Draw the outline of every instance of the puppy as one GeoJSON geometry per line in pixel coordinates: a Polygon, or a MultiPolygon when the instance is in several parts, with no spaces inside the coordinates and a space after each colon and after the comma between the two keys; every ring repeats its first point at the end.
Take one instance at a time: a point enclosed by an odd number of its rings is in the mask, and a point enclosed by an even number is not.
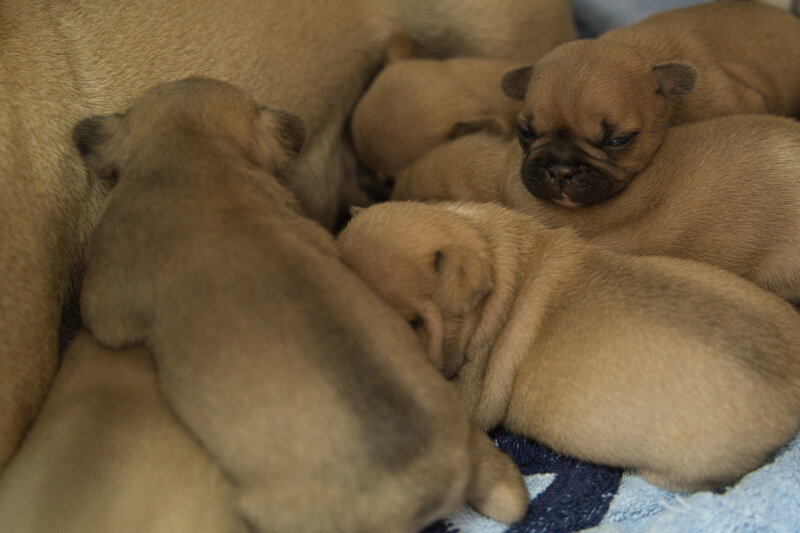
{"type": "Polygon", "coordinates": [[[510,167],[518,168],[519,149],[516,143],[490,133],[479,132],[441,144],[427,152],[409,166],[397,174],[389,198],[396,201],[409,200],[460,200],[482,202],[500,201],[503,197],[506,184],[504,179],[508,174],[510,167]]]}
{"type": "Polygon", "coordinates": [[[800,123],[787,118],[765,115],[744,115],[717,118],[670,128],[660,149],[649,166],[624,191],[604,203],[580,209],[566,209],[528,193],[517,165],[522,152],[518,144],[487,135],[469,135],[437,148],[398,176],[395,199],[473,199],[499,202],[526,213],[548,227],[573,227],[584,239],[626,253],[641,255],[667,255],[706,262],[736,273],[792,302],[800,301],[800,187],[797,177],[800,170],[800,123]]]}
{"type": "Polygon", "coordinates": [[[170,406],[235,482],[237,506],[258,531],[414,531],[457,508],[466,498],[491,517],[513,522],[524,514],[527,500],[520,473],[483,433],[471,430],[457,394],[426,360],[410,329],[340,262],[332,236],[319,225],[301,216],[295,199],[281,183],[281,174],[292,154],[300,151],[304,136],[303,123],[293,115],[260,107],[238,88],[216,80],[195,78],[156,86],[139,98],[125,114],[87,118],[75,127],[76,144],[96,178],[118,180],[89,247],[81,305],[87,327],[102,344],[114,348],[141,342],[154,354],[161,390],[170,406]]]}
{"type": "Polygon", "coordinates": [[[706,264],[672,258],[626,256],[584,242],[570,229],[548,230],[524,215],[495,204],[390,202],[365,209],[353,218],[337,239],[343,259],[415,327],[433,362],[456,383],[476,425],[487,429],[499,424],[544,443],[559,452],[593,462],[638,470],[647,480],[670,489],[699,490],[726,486],[757,466],[796,434],[800,420],[800,317],[788,303],[734,275],[706,264]]]}
{"type": "Polygon", "coordinates": [[[535,196],[569,208],[601,203],[623,190],[652,160],[670,125],[736,113],[769,113],[800,116],[800,19],[781,9],[752,2],[712,2],[656,14],[637,24],[609,31],[595,40],[574,41],[558,47],[531,66],[511,71],[503,79],[505,94],[525,100],[519,120],[519,140],[523,148],[521,171],[526,188],[535,196]]]}
{"type": "Polygon", "coordinates": [[[231,489],[223,474],[189,432],[176,420],[158,391],[156,374],[150,354],[140,346],[117,351],[104,348],[83,331],[68,349],[48,399],[19,452],[0,478],[0,530],[17,533],[111,531],[123,533],[191,533],[246,532],[245,526],[234,509],[231,489]]]}
{"type": "Polygon", "coordinates": [[[387,181],[432,148],[451,139],[479,131],[487,131],[510,139],[516,135],[516,125],[521,103],[505,95],[500,88],[501,77],[516,64],[502,59],[468,57],[442,60],[417,58],[409,55],[415,53],[398,38],[389,49],[389,63],[378,75],[355,107],[351,121],[351,132],[355,148],[362,162],[382,180],[387,181]]]}
{"type": "MultiPolygon", "coordinates": [[[[112,113],[128,107],[135,97],[156,83],[196,75],[214,76],[239,85],[260,99],[302,116],[309,134],[303,150],[287,170],[287,184],[298,197],[304,213],[333,229],[351,204],[371,201],[355,184],[358,162],[345,130],[353,106],[383,62],[390,35],[399,30],[412,35],[421,48],[446,54],[467,53],[498,57],[539,56],[544,36],[528,34],[532,23],[539,34],[550,35],[549,47],[565,41],[571,21],[567,0],[504,0],[492,3],[492,17],[487,17],[486,0],[439,2],[433,7],[428,0],[348,0],[321,3],[314,0],[225,1],[158,0],[118,1],[100,0],[46,3],[12,0],[0,3],[0,65],[0,173],[4,183],[0,200],[0,217],[5,237],[0,252],[0,369],[0,469],[5,464],[39,408],[57,369],[62,308],[70,306],[81,276],[84,250],[108,189],[90,178],[69,137],[74,124],[84,116],[112,113]]],[[[67,328],[65,338],[75,330],[67,328]]]]}

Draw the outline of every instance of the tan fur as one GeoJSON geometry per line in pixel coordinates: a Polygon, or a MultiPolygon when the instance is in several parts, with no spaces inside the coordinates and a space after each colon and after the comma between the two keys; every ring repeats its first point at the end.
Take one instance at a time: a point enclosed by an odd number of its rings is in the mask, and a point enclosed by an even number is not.
{"type": "MultiPolygon", "coordinates": [[[[291,193],[280,184],[282,172],[302,137],[297,117],[262,108],[233,86],[209,79],[191,79],[158,86],[142,95],[124,115],[91,118],[76,127],[76,140],[96,177],[119,176],[89,247],[81,306],[87,326],[101,343],[113,347],[142,342],[153,352],[164,398],[235,482],[238,508],[259,531],[413,531],[457,508],[466,499],[474,461],[469,425],[453,388],[430,366],[409,328],[339,261],[332,236],[316,223],[301,216],[291,193]]],[[[516,495],[520,517],[526,505],[524,489],[516,495]]]]}
{"type": "Polygon", "coordinates": [[[519,155],[516,140],[512,142],[492,134],[480,132],[446,142],[430,150],[408,167],[397,174],[390,198],[394,200],[460,200],[482,202],[498,201],[503,198],[505,183],[501,178],[507,175],[510,166],[517,167],[519,155]]]}
{"type": "Polygon", "coordinates": [[[406,26],[406,32],[417,44],[421,55],[442,59],[455,56],[475,56],[503,58],[522,63],[540,56],[562,43],[575,38],[576,34],[569,0],[436,0],[399,0],[398,4],[401,19],[415,22],[406,26]]]}
{"type": "Polygon", "coordinates": [[[444,60],[411,58],[391,62],[381,71],[355,107],[351,123],[351,131],[357,153],[368,168],[384,179],[394,176],[432,148],[454,138],[477,131],[488,131],[509,139],[516,134],[516,121],[522,104],[504,95],[499,85],[502,75],[517,64],[506,60],[483,58],[455,58],[444,60]]]}
{"type": "Polygon", "coordinates": [[[609,31],[596,39],[576,41],[558,47],[530,67],[510,72],[503,80],[507,93],[525,99],[520,117],[525,151],[521,168],[534,195],[568,206],[583,206],[603,202],[624,188],[649,162],[660,145],[669,126],[719,116],[741,113],[767,113],[800,116],[800,19],[781,9],[753,2],[712,2],[658,13],[634,25],[609,31]]]}
{"type": "Polygon", "coordinates": [[[584,239],[624,252],[640,255],[666,255],[697,260],[728,269],[789,300],[800,302],[800,124],[790,119],[763,115],[744,115],[718,118],[671,128],[650,166],[623,192],[604,203],[580,209],[566,209],[531,195],[524,185],[517,164],[521,151],[518,144],[486,135],[465,136],[433,151],[402,174],[398,184],[407,199],[474,199],[498,201],[526,213],[549,227],[573,226],[584,239]]]}
{"type": "Polygon", "coordinates": [[[299,198],[306,213],[331,228],[348,204],[368,201],[355,184],[357,161],[344,133],[351,109],[383,61],[388,37],[398,29],[414,35],[421,46],[447,54],[463,53],[540,55],[540,39],[528,36],[526,26],[542,14],[541,4],[553,11],[542,18],[542,31],[565,32],[570,19],[566,0],[508,0],[487,4],[486,0],[431,5],[427,0],[347,0],[327,3],[308,0],[103,1],[41,2],[10,0],[0,3],[0,172],[3,182],[0,215],[5,238],[0,250],[0,276],[3,280],[0,315],[0,468],[4,465],[40,406],[56,370],[59,322],[83,263],[83,249],[107,193],[103,185],[90,180],[69,138],[72,127],[83,116],[110,113],[126,108],[136,96],[156,83],[196,75],[213,76],[239,85],[261,100],[301,116],[310,132],[306,147],[287,172],[288,182],[299,198]],[[503,37],[484,33],[507,28],[503,37]]]}
{"type": "Polygon", "coordinates": [[[122,533],[200,533],[245,532],[245,528],[234,509],[231,489],[223,474],[193,437],[174,417],[158,391],[156,373],[150,354],[140,347],[116,351],[103,348],[86,333],[81,333],[68,350],[52,390],[23,446],[0,478],[0,530],[18,533],[112,531],[122,533]]]}
{"type": "Polygon", "coordinates": [[[569,229],[547,230],[531,218],[495,204],[390,202],[365,209],[353,218],[337,239],[344,260],[407,319],[415,321],[420,338],[428,343],[430,358],[451,371],[476,424],[487,429],[498,424],[536,439],[558,451],[589,461],[638,470],[650,481],[672,489],[709,489],[731,483],[760,464],[796,433],[800,419],[800,316],[788,303],[734,275],[701,263],[671,258],[626,256],[584,242],[569,229]],[[482,280],[480,298],[472,298],[473,305],[454,313],[452,296],[441,289],[452,276],[482,280]],[[482,257],[483,269],[459,260],[451,251],[460,249],[462,257],[482,257]],[[454,261],[450,268],[441,268],[450,257],[454,261]]]}

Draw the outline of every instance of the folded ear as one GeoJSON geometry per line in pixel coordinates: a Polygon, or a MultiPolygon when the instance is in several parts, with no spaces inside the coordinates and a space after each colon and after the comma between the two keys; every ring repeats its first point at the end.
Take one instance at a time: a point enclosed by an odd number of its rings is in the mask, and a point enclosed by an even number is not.
{"type": "Polygon", "coordinates": [[[661,63],[653,67],[652,71],[656,79],[658,86],[657,92],[670,101],[676,101],[680,99],[692,90],[696,82],[697,76],[697,71],[691,63],[685,62],[669,62],[665,63],[661,63]]]}
{"type": "Polygon", "coordinates": [[[283,147],[294,154],[299,153],[304,145],[306,140],[307,134],[304,122],[297,116],[284,111],[272,111],[276,116],[278,123],[278,135],[279,141],[283,147]]]}
{"type": "Polygon", "coordinates": [[[444,247],[435,253],[434,266],[439,279],[439,304],[443,310],[457,316],[465,315],[479,305],[493,288],[493,272],[488,258],[479,255],[472,249],[462,245],[455,244],[444,247]]]}
{"type": "Polygon", "coordinates": [[[82,120],[73,128],[72,135],[73,142],[84,161],[89,171],[94,177],[108,182],[113,186],[118,178],[117,166],[113,156],[114,151],[112,147],[115,136],[120,135],[123,115],[119,114],[93,116],[82,120]]]}
{"type": "Polygon", "coordinates": [[[501,136],[507,134],[507,129],[500,120],[494,117],[485,116],[456,122],[451,129],[447,139],[453,140],[463,136],[475,133],[482,132],[501,136]]]}
{"type": "Polygon", "coordinates": [[[532,66],[529,65],[515,69],[504,74],[501,80],[501,88],[504,94],[509,97],[516,100],[523,100],[532,74],[532,66]]]}
{"type": "Polygon", "coordinates": [[[274,172],[281,172],[288,164],[291,158],[297,155],[302,149],[306,139],[306,129],[302,120],[297,116],[287,112],[262,106],[258,109],[260,114],[256,123],[255,133],[253,141],[253,155],[258,164],[274,172]]]}

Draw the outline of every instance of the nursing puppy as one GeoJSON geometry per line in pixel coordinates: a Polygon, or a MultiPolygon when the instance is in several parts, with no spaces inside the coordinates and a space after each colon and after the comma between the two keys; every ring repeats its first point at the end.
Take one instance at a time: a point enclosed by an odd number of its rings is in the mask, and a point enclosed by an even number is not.
{"type": "Polygon", "coordinates": [[[440,60],[409,57],[396,49],[404,46],[398,41],[390,52],[391,60],[375,79],[355,107],[351,121],[351,132],[355,148],[362,162],[383,181],[388,181],[430,149],[451,139],[479,131],[487,131],[510,139],[516,135],[516,124],[521,104],[505,95],[500,88],[500,79],[516,64],[508,60],[487,58],[455,58],[440,60]]]}
{"type": "Polygon", "coordinates": [[[580,209],[567,209],[529,194],[517,165],[522,151],[518,144],[487,135],[470,135],[436,148],[397,177],[395,199],[476,199],[482,201],[498,201],[526,213],[548,227],[573,227],[584,239],[626,253],[641,255],[666,255],[697,260],[730,270],[793,302],[800,302],[800,127],[800,123],[787,118],[765,115],[744,115],[717,118],[670,128],[651,164],[624,191],[604,203],[580,209]]]}
{"type": "Polygon", "coordinates": [[[112,351],[102,347],[84,331],[67,350],[59,373],[41,412],[19,451],[0,478],[0,531],[20,533],[110,531],[122,533],[195,533],[246,532],[245,525],[234,510],[231,487],[222,472],[187,430],[175,419],[158,390],[156,373],[150,354],[140,347],[112,351]]]}
{"type": "Polygon", "coordinates": [[[292,111],[304,120],[309,135],[303,150],[286,171],[287,182],[299,199],[304,213],[332,229],[352,204],[370,201],[356,185],[358,162],[346,133],[347,121],[355,103],[382,64],[390,35],[397,30],[408,32],[423,49],[442,54],[466,53],[499,57],[540,56],[540,45],[548,34],[550,48],[563,40],[571,20],[566,0],[521,0],[437,2],[433,7],[428,0],[344,0],[336,2],[309,0],[206,0],[201,5],[191,0],[78,0],[70,2],[35,2],[11,0],[0,3],[0,66],[0,174],[4,183],[0,197],[0,220],[5,236],[0,252],[0,369],[0,469],[5,464],[42,403],[57,368],[62,307],[71,303],[82,271],[84,246],[103,205],[107,187],[90,179],[70,137],[73,125],[85,116],[112,113],[128,107],[134,98],[156,83],[200,74],[227,80],[281,109],[292,111]]]}
{"type": "Polygon", "coordinates": [[[118,180],[90,244],[81,303],[86,325],[101,343],[112,348],[141,342],[153,353],[162,392],[169,405],[235,482],[237,506],[258,531],[413,531],[457,508],[465,498],[489,515],[510,522],[521,517],[528,502],[520,474],[484,433],[471,430],[456,393],[428,362],[409,328],[339,261],[332,236],[319,225],[301,216],[294,197],[282,184],[282,173],[292,154],[300,150],[304,136],[303,124],[293,115],[260,107],[236,87],[210,79],[190,79],[157,86],[143,95],[124,115],[92,117],[75,126],[75,141],[97,179],[118,180]]]}
{"type": "Polygon", "coordinates": [[[519,120],[519,140],[524,149],[521,171],[526,188],[534,195],[571,208],[601,203],[621,191],[648,165],[661,144],[669,126],[716,116],[750,112],[800,116],[800,19],[783,10],[754,2],[712,2],[656,14],[637,24],[608,32],[593,40],[577,41],[561,45],[532,65],[509,72],[502,81],[506,94],[524,100],[519,120]]]}
{"type": "Polygon", "coordinates": [[[569,229],[547,230],[531,218],[495,204],[391,202],[367,208],[355,216],[337,239],[343,259],[415,327],[433,362],[456,383],[476,425],[489,429],[499,424],[544,443],[559,452],[597,463],[635,469],[649,481],[671,489],[698,490],[725,486],[755,468],[796,433],[800,419],[800,317],[788,303],[734,275],[708,265],[673,258],[625,256],[584,242],[569,229]]]}

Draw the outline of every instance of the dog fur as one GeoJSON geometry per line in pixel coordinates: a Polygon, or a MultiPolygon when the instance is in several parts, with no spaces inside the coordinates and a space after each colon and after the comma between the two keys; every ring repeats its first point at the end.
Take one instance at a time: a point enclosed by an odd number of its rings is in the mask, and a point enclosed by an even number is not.
{"type": "Polygon", "coordinates": [[[783,10],[754,2],[731,1],[706,3],[658,13],[634,25],[609,31],[596,39],[576,41],[561,45],[530,66],[511,71],[502,78],[505,93],[524,100],[519,123],[519,138],[524,150],[520,169],[527,189],[534,195],[571,208],[602,203],[621,191],[646,167],[661,144],[669,126],[719,116],[741,113],[769,113],[800,117],[800,19],[783,10]]]}
{"type": "Polygon", "coordinates": [[[493,448],[485,434],[471,431],[455,390],[434,371],[407,326],[340,262],[332,236],[318,224],[302,216],[293,195],[280,182],[292,155],[302,150],[303,123],[295,116],[261,107],[236,87],[216,80],[195,78],[156,86],[139,98],[125,114],[88,118],[75,127],[75,141],[96,179],[118,179],[89,247],[81,305],[87,327],[102,344],[114,348],[141,342],[153,353],[164,398],[236,484],[238,509],[258,531],[414,531],[451,512],[468,498],[490,517],[520,519],[528,502],[521,476],[502,452],[478,458],[473,454],[493,448]],[[481,460],[501,464],[500,475],[485,475],[481,460]]]}
{"type": "Polygon", "coordinates": [[[531,195],[524,185],[517,165],[522,152],[518,144],[487,135],[469,135],[433,150],[398,177],[396,198],[498,201],[527,214],[548,227],[573,227],[585,240],[635,255],[665,255],[702,261],[736,273],[794,303],[800,299],[800,123],[787,118],[767,115],[741,115],[724,117],[672,127],[650,165],[621,193],[604,203],[579,209],[567,209],[531,195]]]}
{"type": "Polygon", "coordinates": [[[40,414],[21,448],[0,478],[0,530],[19,533],[110,531],[121,533],[244,533],[247,529],[234,508],[232,490],[223,473],[187,430],[175,418],[162,398],[157,386],[157,376],[150,354],[140,346],[115,351],[104,348],[85,332],[81,332],[67,350],[61,369],[40,414]]]}
{"type": "Polygon", "coordinates": [[[497,204],[390,202],[369,207],[356,215],[337,238],[343,260],[415,327],[433,362],[456,383],[476,425],[489,429],[499,424],[537,440],[560,452],[592,462],[639,470],[647,480],[670,489],[705,490],[728,485],[759,465],[796,434],[800,420],[800,316],[788,303],[733,274],[702,263],[671,258],[627,256],[583,242],[571,229],[548,230],[529,217],[497,204]]]}
{"type": "Polygon", "coordinates": [[[417,58],[392,52],[393,60],[384,67],[358,102],[351,119],[351,132],[355,148],[362,162],[382,181],[391,183],[393,177],[433,147],[460,136],[478,131],[488,131],[510,139],[516,135],[516,124],[521,104],[505,95],[500,88],[500,81],[504,73],[517,64],[508,60],[488,58],[454,58],[443,60],[417,58]]]}
{"type": "Polygon", "coordinates": [[[367,202],[354,180],[359,165],[346,134],[348,118],[353,106],[383,62],[388,39],[398,29],[414,36],[421,48],[442,54],[469,53],[492,55],[539,54],[544,37],[529,39],[529,26],[544,34],[572,24],[566,0],[503,0],[489,4],[483,0],[431,4],[426,0],[347,0],[335,3],[306,0],[210,0],[199,4],[185,0],[37,2],[10,0],[0,6],[0,174],[4,181],[0,216],[6,237],[0,250],[0,276],[4,280],[0,309],[0,406],[0,469],[6,463],[40,406],[58,366],[59,326],[64,308],[69,306],[82,270],[84,249],[108,191],[104,184],[92,181],[70,139],[73,126],[84,116],[112,113],[127,107],[136,96],[157,83],[197,75],[213,76],[236,84],[270,105],[294,112],[304,120],[309,133],[306,146],[287,171],[288,183],[299,198],[305,213],[331,228],[350,203],[367,202]],[[553,14],[537,22],[543,6],[553,14]],[[506,29],[503,36],[483,34],[506,29]]]}

